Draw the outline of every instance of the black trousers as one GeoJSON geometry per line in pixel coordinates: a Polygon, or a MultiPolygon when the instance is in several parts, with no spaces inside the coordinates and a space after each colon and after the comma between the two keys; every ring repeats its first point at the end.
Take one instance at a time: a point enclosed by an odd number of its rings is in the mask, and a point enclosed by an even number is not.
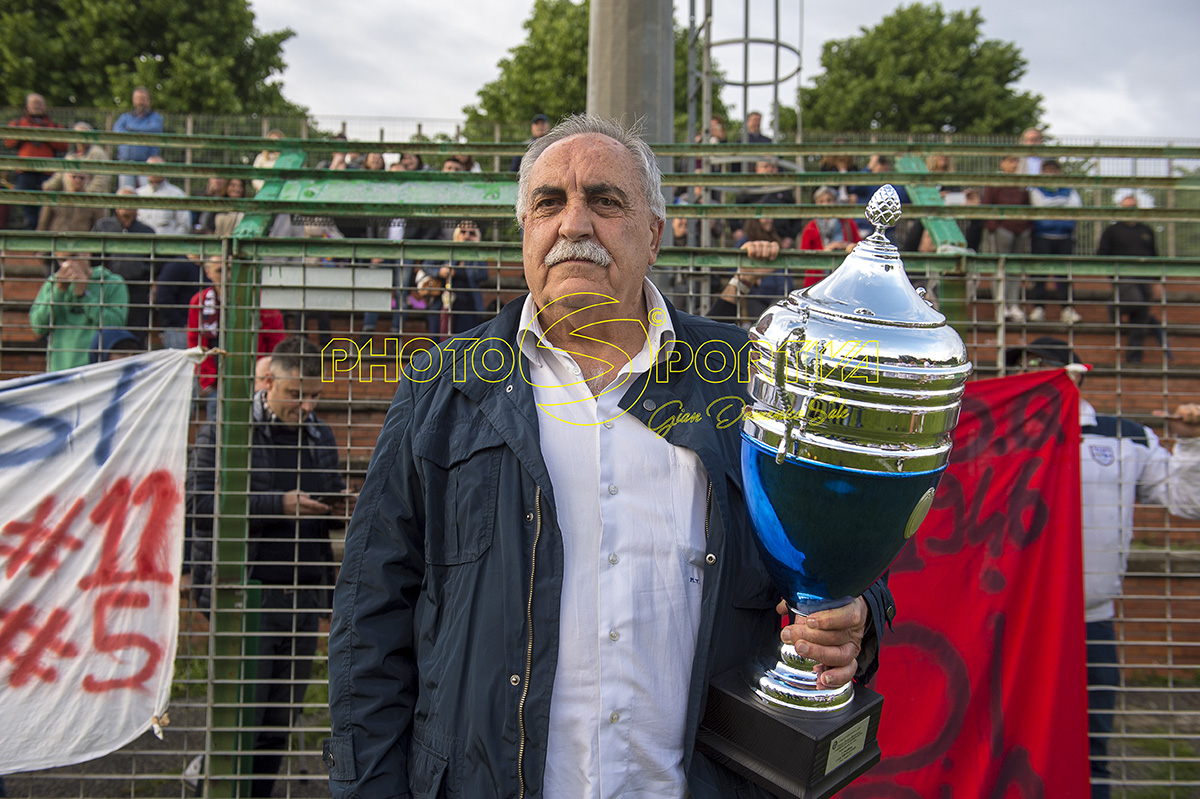
{"type": "Polygon", "coordinates": [[[1092,783],[1092,799],[1110,799],[1110,786],[1106,784],[1097,784],[1096,780],[1107,780],[1111,777],[1107,759],[1109,738],[1115,728],[1113,723],[1116,694],[1115,689],[1120,683],[1114,622],[1108,620],[1086,623],[1087,677],[1089,713],[1088,717],[1089,745],[1092,783]]]}
{"type": "Polygon", "coordinates": [[[312,672],[312,663],[317,647],[317,632],[321,613],[328,612],[328,589],[301,586],[294,589],[265,588],[261,592],[254,700],[253,724],[257,729],[254,735],[252,770],[258,776],[253,779],[251,797],[271,797],[276,775],[279,771],[293,723],[298,718],[312,672]]]}

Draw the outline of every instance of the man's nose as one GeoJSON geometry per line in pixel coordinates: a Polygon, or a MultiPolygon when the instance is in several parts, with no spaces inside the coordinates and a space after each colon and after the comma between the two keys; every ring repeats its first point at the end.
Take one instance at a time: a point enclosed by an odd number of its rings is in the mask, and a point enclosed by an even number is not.
{"type": "Polygon", "coordinates": [[[317,403],[317,399],[313,398],[301,400],[300,407],[304,415],[312,414],[315,410],[317,403]]]}
{"type": "Polygon", "coordinates": [[[559,232],[562,237],[572,241],[578,241],[592,236],[594,232],[591,210],[585,200],[580,199],[569,201],[565,206],[561,215],[559,232]]]}

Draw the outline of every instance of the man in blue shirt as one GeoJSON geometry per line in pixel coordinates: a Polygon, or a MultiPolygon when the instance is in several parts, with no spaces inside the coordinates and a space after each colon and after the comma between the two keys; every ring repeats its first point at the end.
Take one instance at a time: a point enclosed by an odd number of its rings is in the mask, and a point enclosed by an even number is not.
{"type": "MultiPolygon", "coordinates": [[[[121,114],[114,125],[113,131],[124,133],[164,133],[164,124],[162,116],[151,108],[151,98],[148,88],[139,85],[132,93],[133,111],[121,114]]],[[[144,163],[148,158],[159,154],[159,147],[128,144],[120,144],[117,149],[117,160],[144,163]]],[[[118,188],[129,187],[135,189],[138,185],[138,177],[134,175],[119,175],[118,188]]]]}

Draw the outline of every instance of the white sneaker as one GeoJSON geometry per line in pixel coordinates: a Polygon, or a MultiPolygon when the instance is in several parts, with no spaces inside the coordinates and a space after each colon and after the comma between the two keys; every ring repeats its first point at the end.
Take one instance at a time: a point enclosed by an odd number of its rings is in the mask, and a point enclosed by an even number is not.
{"type": "Polygon", "coordinates": [[[1045,309],[1041,306],[1035,306],[1029,314],[1029,321],[1034,322],[1043,322],[1045,319],[1045,309]]]}
{"type": "Polygon", "coordinates": [[[1083,318],[1072,306],[1065,306],[1060,313],[1060,322],[1068,325],[1072,325],[1081,322],[1083,318]]]}
{"type": "Polygon", "coordinates": [[[1004,316],[1006,322],[1023,323],[1026,321],[1026,315],[1022,309],[1016,305],[1010,305],[1005,307],[1004,316]]]}

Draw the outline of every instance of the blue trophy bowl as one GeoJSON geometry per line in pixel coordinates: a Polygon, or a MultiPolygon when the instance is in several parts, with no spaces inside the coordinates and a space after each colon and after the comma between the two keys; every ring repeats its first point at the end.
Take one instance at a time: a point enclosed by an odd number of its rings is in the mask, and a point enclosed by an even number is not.
{"type": "Polygon", "coordinates": [[[742,469],[748,509],[766,571],[794,613],[805,614],[841,606],[863,593],[887,568],[927,513],[944,466],[935,470],[909,473],[872,472],[814,463],[789,455],[782,464],[776,462],[776,450],[742,433],[742,469]]]}

